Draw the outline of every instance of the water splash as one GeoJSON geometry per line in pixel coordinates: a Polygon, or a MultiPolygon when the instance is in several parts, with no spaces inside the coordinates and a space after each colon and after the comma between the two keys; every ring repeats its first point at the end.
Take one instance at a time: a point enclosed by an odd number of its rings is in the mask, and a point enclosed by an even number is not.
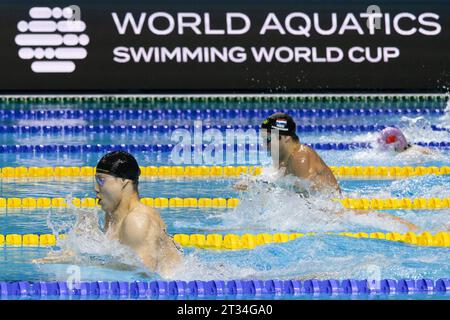
{"type": "Polygon", "coordinates": [[[99,266],[106,266],[113,269],[126,270],[135,270],[141,272],[148,272],[137,254],[127,246],[123,245],[116,240],[110,238],[108,233],[104,233],[100,228],[99,210],[95,208],[78,208],[72,205],[72,197],[70,196],[65,199],[68,206],[67,210],[72,212],[76,218],[74,223],[70,221],[53,223],[53,215],[49,212],[47,216],[47,225],[57,237],[59,250],[52,253],[53,254],[68,252],[72,253],[74,262],[86,265],[99,266]],[[64,239],[59,239],[58,234],[65,234],[64,239]]]}
{"type": "Polygon", "coordinates": [[[350,155],[351,163],[356,166],[358,162],[363,165],[376,165],[399,166],[411,166],[424,165],[431,162],[438,161],[445,161],[449,157],[437,150],[433,153],[428,155],[424,154],[419,151],[413,150],[399,153],[391,150],[381,151],[377,149],[367,149],[365,150],[357,151],[350,155]]]}
{"type": "MultiPolygon", "coordinates": [[[[271,278],[284,279],[368,278],[374,266],[379,269],[382,278],[439,278],[448,274],[449,256],[446,248],[434,248],[420,247],[374,239],[354,239],[323,234],[329,231],[359,231],[368,229],[405,232],[401,225],[395,225],[391,220],[379,217],[374,213],[356,215],[350,212],[342,212],[342,207],[328,197],[311,195],[307,198],[297,195],[287,187],[294,181],[289,177],[284,177],[281,173],[268,169],[254,181],[251,189],[241,195],[240,205],[231,212],[207,215],[202,224],[211,230],[208,219],[219,219],[217,230],[232,230],[236,233],[253,232],[300,232],[317,231],[319,235],[303,237],[286,243],[261,246],[253,250],[222,251],[187,249],[182,262],[167,279],[192,280],[271,278]]],[[[147,281],[160,277],[145,270],[137,257],[131,249],[111,240],[100,230],[99,215],[98,211],[93,209],[82,209],[70,207],[77,217],[75,224],[51,224],[51,218],[48,226],[56,233],[69,229],[67,238],[59,243],[61,248],[75,251],[77,258],[76,263],[82,266],[82,280],[143,280],[147,281]]],[[[380,190],[379,194],[391,195],[396,193],[412,191],[420,187],[423,192],[430,186],[445,182],[446,177],[433,177],[429,176],[397,181],[393,182],[386,190],[380,190]]],[[[65,271],[63,265],[57,265],[48,272],[53,272],[56,280],[62,278],[65,271]]],[[[256,178],[247,176],[248,182],[256,178]]],[[[67,203],[71,203],[71,199],[67,199],[67,203]]]]}
{"type": "MultiPolygon", "coordinates": [[[[336,194],[310,194],[306,197],[293,191],[289,187],[300,180],[292,176],[283,177],[271,170],[263,172],[260,177],[254,178],[248,191],[244,192],[240,195],[240,203],[233,211],[220,213],[211,218],[217,219],[218,216],[222,221],[220,224],[223,230],[236,230],[241,233],[250,232],[328,232],[332,231],[367,230],[407,232],[407,228],[403,224],[384,216],[380,216],[377,212],[366,212],[359,214],[350,210],[345,210],[339,202],[333,200],[336,194]]],[[[307,187],[306,181],[299,181],[303,183],[307,187]]],[[[247,181],[251,180],[251,177],[247,177],[247,181]]],[[[215,228],[216,231],[221,229],[215,228]]]]}
{"type": "Polygon", "coordinates": [[[446,128],[450,130],[450,98],[448,98],[446,103],[446,107],[444,110],[444,115],[439,118],[438,120],[438,124],[441,126],[446,128]]]}
{"type": "Polygon", "coordinates": [[[229,279],[320,279],[371,278],[374,268],[378,269],[381,278],[437,278],[448,275],[450,270],[448,262],[449,258],[448,253],[441,248],[417,247],[372,239],[358,239],[326,235],[320,236],[303,237],[286,243],[265,245],[252,250],[226,251],[204,250],[191,250],[187,255],[183,265],[169,279],[198,280],[229,279]]]}

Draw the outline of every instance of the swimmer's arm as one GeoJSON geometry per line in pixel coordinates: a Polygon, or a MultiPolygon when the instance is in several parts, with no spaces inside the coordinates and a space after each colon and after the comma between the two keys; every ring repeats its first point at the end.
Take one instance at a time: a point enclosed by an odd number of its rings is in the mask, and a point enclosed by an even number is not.
{"type": "Polygon", "coordinates": [[[127,243],[139,256],[146,267],[152,272],[156,272],[162,276],[170,276],[177,265],[181,262],[181,258],[174,242],[165,231],[165,226],[163,222],[159,222],[151,219],[144,211],[134,215],[133,219],[127,222],[125,226],[126,239],[127,243]]]}
{"type": "Polygon", "coordinates": [[[355,214],[366,214],[373,213],[380,217],[387,218],[395,221],[404,225],[409,229],[407,230],[414,232],[419,230],[419,228],[415,225],[408,221],[396,216],[387,213],[377,212],[365,210],[356,210],[352,212],[355,214]]]}
{"type": "Polygon", "coordinates": [[[419,228],[415,225],[408,221],[399,217],[390,214],[378,212],[376,214],[380,217],[382,217],[389,218],[406,226],[409,230],[410,231],[414,232],[419,230],[419,228]]]}
{"type": "Polygon", "coordinates": [[[328,170],[328,174],[318,176],[318,180],[317,180],[321,189],[334,189],[330,191],[337,191],[342,197],[342,191],[337,180],[332,171],[329,167],[325,165],[326,166],[326,170],[328,170]]]}
{"type": "Polygon", "coordinates": [[[310,162],[304,151],[301,153],[296,153],[293,158],[291,165],[292,174],[301,179],[308,179],[310,178],[310,174],[309,170],[310,166],[310,162]]]}
{"type": "MultiPolygon", "coordinates": [[[[300,154],[296,154],[296,155],[292,164],[292,168],[294,175],[301,179],[306,179],[310,181],[312,191],[322,191],[325,189],[334,189],[341,194],[341,191],[338,183],[336,179],[329,168],[326,167],[330,172],[331,177],[326,174],[319,174],[316,172],[311,172],[311,166],[309,158],[305,155],[300,154]]],[[[294,186],[297,188],[302,189],[300,185],[295,184],[294,186]]]]}
{"type": "Polygon", "coordinates": [[[158,230],[156,230],[156,225],[150,219],[145,212],[137,212],[139,213],[134,213],[132,218],[127,219],[126,223],[124,223],[124,243],[131,247],[139,256],[144,264],[150,271],[155,272],[158,264],[158,255],[157,238],[158,230]]]}
{"type": "MultiPolygon", "coordinates": [[[[316,191],[320,191],[329,186],[323,178],[322,176],[311,172],[310,168],[311,164],[309,159],[306,154],[302,153],[297,153],[294,157],[293,161],[291,166],[293,174],[300,179],[309,181],[311,190],[316,191]]],[[[298,183],[295,183],[294,187],[299,190],[305,189],[298,183]]]]}
{"type": "Polygon", "coordinates": [[[51,251],[46,257],[38,259],[33,259],[31,262],[35,264],[56,263],[66,263],[71,262],[75,260],[75,255],[72,251],[68,250],[62,250],[58,251],[51,251]]]}
{"type": "MultiPolygon", "coordinates": [[[[301,180],[309,182],[309,188],[315,190],[316,186],[314,182],[310,179],[309,168],[309,161],[306,156],[300,155],[299,156],[298,154],[294,156],[294,160],[291,167],[292,169],[292,174],[301,180]]],[[[298,181],[294,182],[293,187],[297,193],[303,193],[305,190],[305,185],[304,185],[298,181]]]]}
{"type": "Polygon", "coordinates": [[[428,148],[423,147],[415,145],[414,144],[411,148],[411,150],[416,150],[420,152],[425,155],[431,155],[435,153],[434,151],[428,148]]]}

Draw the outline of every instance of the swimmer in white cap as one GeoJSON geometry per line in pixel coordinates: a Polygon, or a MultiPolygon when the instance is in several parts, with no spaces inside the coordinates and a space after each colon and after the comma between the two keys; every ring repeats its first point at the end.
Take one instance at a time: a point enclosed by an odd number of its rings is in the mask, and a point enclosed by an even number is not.
{"type": "Polygon", "coordinates": [[[428,155],[429,154],[433,154],[433,150],[409,143],[404,135],[400,129],[393,127],[387,127],[381,131],[377,139],[378,146],[382,150],[390,150],[394,151],[398,153],[409,152],[417,152],[428,155]]]}

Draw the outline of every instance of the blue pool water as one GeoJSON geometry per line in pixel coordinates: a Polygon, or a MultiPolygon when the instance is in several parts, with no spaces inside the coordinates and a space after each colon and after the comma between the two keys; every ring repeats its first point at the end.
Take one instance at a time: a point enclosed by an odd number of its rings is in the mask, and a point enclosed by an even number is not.
{"type": "MultiPolygon", "coordinates": [[[[337,217],[320,209],[328,208],[332,211],[336,204],[320,198],[312,200],[312,205],[280,188],[270,191],[263,188],[245,193],[235,191],[232,187],[236,179],[145,179],[140,182],[140,196],[145,197],[238,197],[242,203],[235,209],[217,208],[162,208],[160,212],[171,234],[214,233],[227,234],[294,232],[318,232],[316,236],[303,237],[286,243],[261,246],[253,250],[223,251],[186,248],[184,263],[169,280],[257,279],[363,279],[375,277],[397,279],[448,278],[450,273],[450,248],[423,247],[372,239],[357,239],[324,234],[328,232],[389,231],[405,232],[402,226],[371,214],[357,217],[347,214],[337,217]]],[[[92,224],[103,225],[103,215],[95,210],[69,208],[65,209],[0,209],[0,234],[52,233],[69,233],[81,213],[91,218],[85,227],[86,233],[75,237],[74,243],[62,244],[78,251],[81,281],[126,281],[159,279],[158,275],[148,273],[140,267],[127,263],[130,252],[109,243],[98,233],[92,224]]],[[[296,117],[297,124],[330,125],[334,124],[379,125],[394,124],[401,127],[412,142],[450,141],[450,132],[432,130],[431,124],[450,129],[449,114],[444,103],[393,106],[391,102],[378,102],[374,105],[341,104],[331,102],[280,105],[267,103],[198,103],[185,105],[171,104],[158,107],[199,110],[214,109],[315,108],[319,109],[360,108],[392,109],[398,107],[422,108],[429,107],[441,110],[441,114],[376,115],[367,116],[345,115],[333,117],[296,117]]],[[[450,177],[430,175],[399,180],[339,180],[345,196],[350,198],[425,197],[449,197],[450,177]]],[[[75,118],[64,117],[21,119],[2,118],[0,125],[16,126],[113,125],[131,124],[136,125],[193,125],[193,119],[202,120],[204,125],[236,125],[259,124],[263,118],[242,115],[237,117],[194,116],[175,119],[166,115],[151,119],[124,119],[83,117],[75,118]]],[[[99,133],[64,134],[60,133],[0,133],[0,145],[77,144],[172,144],[169,132],[141,134],[99,133]]],[[[32,259],[45,257],[51,249],[42,247],[5,247],[0,250],[0,281],[66,281],[69,264],[54,264],[38,265],[30,263],[32,259]]],[[[0,180],[0,197],[95,197],[93,178],[9,179],[0,180]]],[[[417,155],[409,156],[383,154],[371,149],[341,151],[326,150],[318,151],[328,165],[419,166],[449,166],[450,149],[437,149],[437,154],[430,156],[417,155]]],[[[95,166],[102,153],[0,153],[0,167],[13,166],[95,166]]],[[[392,210],[387,212],[413,222],[424,232],[450,231],[450,209],[438,210],[392,210]]],[[[143,109],[142,104],[128,103],[70,103],[22,103],[1,105],[0,109],[30,110],[96,109],[143,109]]],[[[377,132],[299,132],[300,140],[305,143],[328,142],[375,142],[377,132]]],[[[134,155],[142,166],[172,165],[169,152],[139,152],[134,155]]],[[[343,297],[313,297],[339,299],[343,297]]],[[[247,165],[243,162],[232,165],[247,165]]],[[[421,299],[430,297],[417,295],[421,299]]]]}

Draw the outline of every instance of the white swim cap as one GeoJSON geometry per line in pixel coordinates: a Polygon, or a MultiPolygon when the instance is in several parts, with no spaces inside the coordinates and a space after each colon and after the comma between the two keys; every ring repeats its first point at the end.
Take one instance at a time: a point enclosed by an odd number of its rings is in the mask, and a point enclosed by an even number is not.
{"type": "Polygon", "coordinates": [[[408,143],[405,136],[404,135],[400,129],[392,127],[387,127],[380,132],[380,135],[377,140],[379,144],[382,149],[386,149],[390,146],[394,147],[395,151],[399,152],[403,151],[408,148],[408,143]]]}

